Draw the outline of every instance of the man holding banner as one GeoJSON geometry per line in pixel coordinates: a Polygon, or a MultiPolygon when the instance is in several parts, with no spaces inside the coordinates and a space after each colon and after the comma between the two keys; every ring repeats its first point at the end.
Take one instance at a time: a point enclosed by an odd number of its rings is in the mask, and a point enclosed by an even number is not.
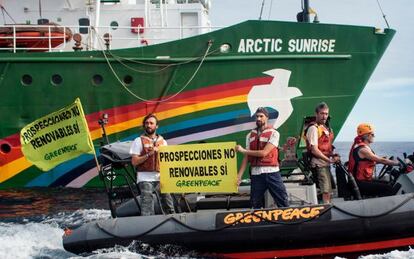
{"type": "Polygon", "coordinates": [[[264,207],[264,194],[268,189],[278,207],[289,207],[286,189],[283,183],[279,170],[278,152],[279,134],[271,125],[268,125],[269,114],[265,108],[261,107],[255,112],[257,128],[253,129],[246,137],[246,149],[237,144],[236,150],[244,154],[243,161],[238,173],[238,184],[240,184],[242,176],[249,161],[251,168],[251,190],[250,199],[252,208],[256,209],[264,207]]]}
{"type": "Polygon", "coordinates": [[[143,122],[144,134],[134,140],[130,149],[130,153],[132,156],[132,161],[133,166],[137,167],[137,180],[141,193],[140,197],[141,205],[141,216],[155,215],[153,193],[156,192],[157,196],[161,198],[161,205],[164,212],[168,214],[171,214],[175,212],[172,198],[170,194],[160,194],[160,173],[158,155],[158,147],[168,145],[164,138],[156,133],[158,126],[158,118],[153,114],[149,114],[144,117],[143,122]]]}

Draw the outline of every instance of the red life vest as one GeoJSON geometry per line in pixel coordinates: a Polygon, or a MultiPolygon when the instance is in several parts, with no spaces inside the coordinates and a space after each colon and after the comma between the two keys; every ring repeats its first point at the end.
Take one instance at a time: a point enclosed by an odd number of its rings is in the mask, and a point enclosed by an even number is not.
{"type": "MultiPolygon", "coordinates": [[[[325,156],[329,157],[332,155],[333,149],[332,143],[333,143],[334,138],[334,134],[331,128],[326,128],[325,126],[317,124],[316,122],[311,122],[308,126],[305,131],[305,136],[308,130],[311,126],[316,126],[318,133],[318,148],[325,156]]],[[[306,146],[309,153],[309,154],[313,155],[311,151],[311,146],[308,139],[305,137],[306,141],[306,146]]]]}
{"type": "MultiPolygon", "coordinates": [[[[265,130],[258,135],[256,128],[250,132],[249,141],[249,150],[263,150],[266,145],[269,141],[271,136],[276,130],[270,126],[265,128],[265,130]]],[[[278,155],[278,149],[276,146],[264,157],[247,156],[251,166],[279,166],[278,155]]]]}
{"type": "Polygon", "coordinates": [[[368,159],[366,158],[360,158],[358,153],[361,148],[366,147],[370,148],[369,147],[366,143],[362,142],[360,142],[356,139],[353,144],[349,155],[348,170],[348,171],[352,173],[357,180],[362,181],[372,181],[372,177],[375,170],[375,168],[376,162],[368,159]]]}
{"type": "MultiPolygon", "coordinates": [[[[140,136],[143,148],[142,152],[141,152],[140,156],[142,156],[150,152],[150,150],[154,147],[158,147],[163,145],[164,144],[164,140],[162,136],[158,135],[156,139],[154,140],[145,135],[140,136]]],[[[158,157],[156,151],[153,155],[148,157],[143,163],[139,164],[137,168],[139,172],[140,171],[145,171],[149,172],[153,171],[155,172],[159,172],[159,162],[158,157]]]]}

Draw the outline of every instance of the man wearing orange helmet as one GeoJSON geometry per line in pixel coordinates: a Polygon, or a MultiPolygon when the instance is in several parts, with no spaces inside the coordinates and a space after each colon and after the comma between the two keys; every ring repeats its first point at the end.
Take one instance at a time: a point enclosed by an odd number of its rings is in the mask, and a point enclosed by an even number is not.
{"type": "Polygon", "coordinates": [[[399,165],[398,161],[391,160],[377,156],[372,150],[370,146],[374,141],[375,134],[372,125],[365,123],[363,123],[357,126],[357,135],[352,146],[349,154],[348,171],[353,174],[357,181],[361,194],[370,195],[392,195],[393,191],[392,186],[383,181],[374,180],[373,176],[375,169],[377,163],[395,166],[399,165]]]}

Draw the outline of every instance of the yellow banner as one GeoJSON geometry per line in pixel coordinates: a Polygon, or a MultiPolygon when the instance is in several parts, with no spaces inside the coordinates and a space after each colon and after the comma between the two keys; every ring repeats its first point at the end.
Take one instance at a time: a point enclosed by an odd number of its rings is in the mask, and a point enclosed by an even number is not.
{"type": "Polygon", "coordinates": [[[20,139],[22,147],[22,151],[26,159],[44,171],[48,171],[61,163],[79,156],[84,153],[94,153],[93,144],[90,137],[87,123],[84,114],[80,100],[77,98],[74,103],[57,111],[43,117],[31,123],[22,129],[20,133],[20,139]]]}
{"type": "Polygon", "coordinates": [[[204,192],[226,192],[230,193],[237,192],[237,159],[235,149],[236,142],[226,142],[224,143],[192,144],[184,145],[161,146],[158,155],[160,163],[160,181],[162,193],[181,193],[204,192]]]}

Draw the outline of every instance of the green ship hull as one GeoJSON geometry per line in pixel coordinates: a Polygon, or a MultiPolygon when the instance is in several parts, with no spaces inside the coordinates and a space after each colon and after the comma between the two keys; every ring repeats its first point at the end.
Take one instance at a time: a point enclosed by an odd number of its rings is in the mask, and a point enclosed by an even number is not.
{"type": "Polygon", "coordinates": [[[54,53],[0,53],[0,89],[2,99],[0,117],[0,187],[66,186],[70,187],[101,186],[93,157],[89,155],[84,155],[60,165],[48,172],[42,172],[27,161],[21,153],[19,137],[20,129],[32,121],[72,103],[78,96],[82,102],[93,140],[98,148],[103,139],[98,120],[105,112],[110,116],[107,131],[110,142],[132,140],[138,136],[143,116],[154,111],[161,120],[159,131],[171,144],[191,143],[202,141],[210,142],[233,141],[243,144],[248,130],[255,124],[251,115],[258,106],[271,107],[271,121],[281,134],[281,145],[290,136],[299,137],[304,116],[312,115],[314,107],[318,102],[325,101],[329,104],[332,118],[331,125],[335,132],[339,131],[395,33],[391,28],[379,31],[372,27],[269,21],[247,21],[242,23],[206,34],[161,44],[138,48],[101,51],[86,51],[54,53]]]}

